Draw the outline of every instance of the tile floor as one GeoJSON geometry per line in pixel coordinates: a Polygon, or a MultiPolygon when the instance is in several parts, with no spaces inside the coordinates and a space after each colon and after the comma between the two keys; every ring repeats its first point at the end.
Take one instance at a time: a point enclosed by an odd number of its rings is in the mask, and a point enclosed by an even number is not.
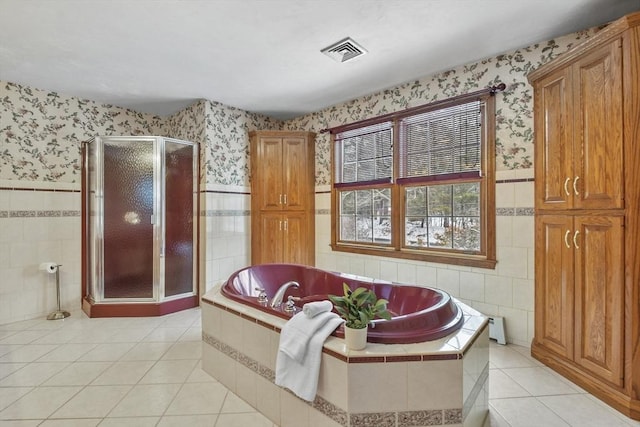
{"type": "MultiPolygon", "coordinates": [[[[82,312],[74,312],[71,317],[62,321],[33,320],[0,326],[0,426],[159,426],[276,427],[272,423],[200,369],[201,349],[200,309],[193,309],[159,318],[138,318],[88,319],[82,312]]],[[[515,346],[501,346],[492,343],[490,365],[490,414],[485,427],[564,426],[640,426],[640,422],[626,418],[531,358],[526,348],[515,346]]]]}

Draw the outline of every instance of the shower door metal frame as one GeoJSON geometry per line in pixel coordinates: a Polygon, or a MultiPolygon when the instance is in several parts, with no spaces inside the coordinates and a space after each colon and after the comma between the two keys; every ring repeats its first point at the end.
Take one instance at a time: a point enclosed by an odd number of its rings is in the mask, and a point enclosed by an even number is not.
{"type": "MultiPolygon", "coordinates": [[[[196,297],[198,292],[198,221],[199,217],[198,206],[199,156],[197,143],[171,138],[152,136],[100,136],[92,139],[86,144],[95,144],[95,190],[96,214],[92,218],[91,209],[91,174],[88,170],[84,178],[87,195],[84,201],[85,205],[87,229],[85,238],[87,251],[86,294],[94,304],[132,304],[169,302],[187,297],[196,297]],[[153,226],[153,283],[152,298],[104,298],[104,141],[137,142],[153,142],[153,214],[151,219],[153,226]],[[165,218],[166,197],[164,197],[166,169],[165,154],[165,141],[191,146],[193,150],[193,160],[192,165],[193,179],[192,186],[193,190],[192,285],[191,291],[167,297],[164,292],[165,278],[165,233],[166,229],[165,218]]],[[[91,165],[89,148],[85,147],[85,165],[91,165]]]]}

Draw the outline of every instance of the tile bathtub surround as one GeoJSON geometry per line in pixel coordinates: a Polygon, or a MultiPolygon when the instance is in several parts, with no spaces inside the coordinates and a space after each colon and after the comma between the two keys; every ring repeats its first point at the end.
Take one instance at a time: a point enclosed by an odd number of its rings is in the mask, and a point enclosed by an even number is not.
{"type": "Polygon", "coordinates": [[[421,426],[416,422],[441,420],[439,425],[481,426],[487,411],[488,331],[486,319],[470,308],[463,328],[480,328],[476,331],[471,329],[461,329],[458,334],[433,342],[402,345],[369,344],[365,351],[347,352],[342,339],[331,337],[326,341],[321,362],[321,374],[316,400],[310,404],[301,400],[273,384],[276,354],[278,350],[279,332],[286,320],[238,304],[223,297],[215,289],[203,298],[203,368],[236,393],[251,403],[265,400],[274,393],[279,393],[280,407],[263,412],[273,421],[286,425],[287,409],[282,405],[283,400],[294,402],[303,420],[324,416],[327,423],[317,425],[356,426],[387,425],[394,426],[421,426]],[[362,393],[365,389],[385,392],[362,393]],[[260,391],[256,394],[257,384],[263,384],[260,391]]]}

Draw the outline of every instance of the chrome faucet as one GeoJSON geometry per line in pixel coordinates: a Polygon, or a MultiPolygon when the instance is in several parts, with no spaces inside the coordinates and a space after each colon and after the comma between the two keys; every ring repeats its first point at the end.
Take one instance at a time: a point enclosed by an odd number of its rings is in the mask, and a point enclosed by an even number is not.
{"type": "Polygon", "coordinates": [[[272,308],[278,308],[282,303],[285,294],[289,287],[299,288],[299,283],[295,281],[289,281],[280,286],[271,301],[270,306],[272,308]]]}

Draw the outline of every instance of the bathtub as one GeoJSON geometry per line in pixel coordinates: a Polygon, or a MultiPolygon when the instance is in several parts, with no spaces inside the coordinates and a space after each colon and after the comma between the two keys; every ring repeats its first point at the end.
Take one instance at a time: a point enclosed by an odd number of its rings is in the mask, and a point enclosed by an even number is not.
{"type": "MultiPolygon", "coordinates": [[[[326,271],[308,266],[288,264],[263,264],[242,269],[232,274],[222,286],[221,293],[225,296],[240,303],[286,319],[292,316],[292,312],[285,312],[282,308],[289,295],[300,298],[296,303],[296,312],[300,311],[303,305],[308,302],[328,299],[328,294],[343,295],[343,283],[347,283],[351,288],[363,287],[374,290],[378,298],[383,298],[389,301],[387,308],[392,315],[392,320],[377,319],[372,321],[368,334],[368,342],[387,344],[407,344],[435,340],[451,334],[460,328],[464,322],[463,313],[450,295],[443,291],[431,288],[396,284],[352,275],[326,271]],[[299,288],[289,288],[285,294],[282,307],[275,309],[257,300],[262,289],[270,301],[282,284],[293,280],[300,284],[299,288]]],[[[341,326],[334,334],[342,338],[344,332],[341,326]]]]}

